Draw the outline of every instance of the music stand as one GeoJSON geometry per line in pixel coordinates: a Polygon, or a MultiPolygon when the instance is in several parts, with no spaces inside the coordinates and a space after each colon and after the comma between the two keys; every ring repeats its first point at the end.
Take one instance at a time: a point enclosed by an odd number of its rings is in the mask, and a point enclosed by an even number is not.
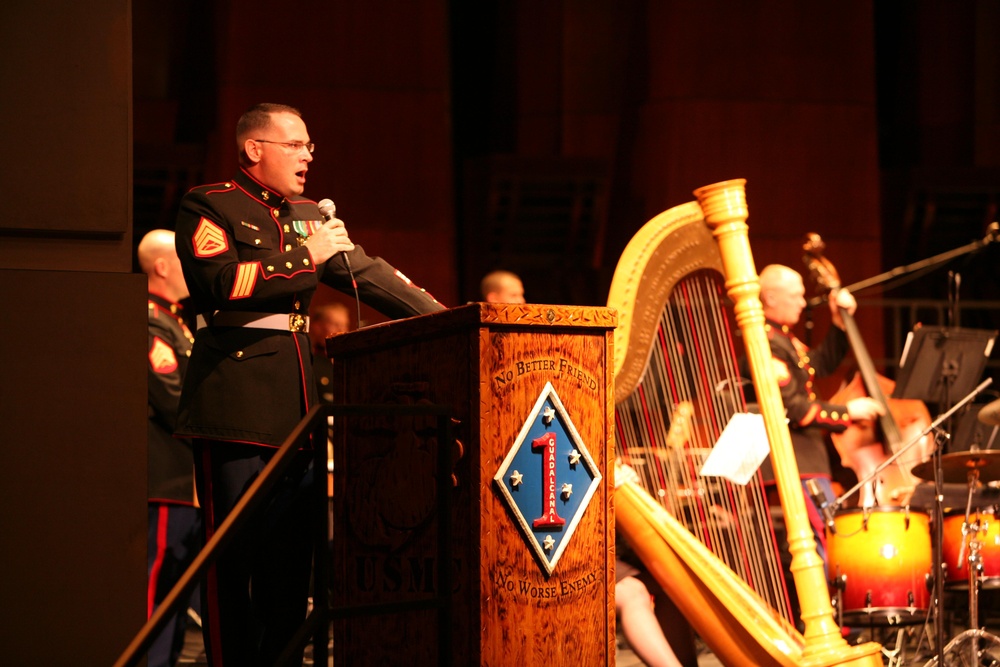
{"type": "Polygon", "coordinates": [[[952,397],[966,395],[980,382],[998,332],[994,330],[988,330],[931,326],[917,326],[908,336],[900,362],[900,367],[892,397],[914,399],[937,404],[940,413],[949,409],[952,397]]]}
{"type": "MultiPolygon", "coordinates": [[[[998,331],[930,326],[917,326],[908,336],[900,362],[900,369],[892,397],[914,399],[937,404],[940,413],[949,410],[953,396],[965,396],[975,389],[982,375],[998,331]]],[[[942,611],[944,588],[942,568],[943,522],[943,475],[941,460],[943,446],[951,430],[950,422],[946,433],[937,432],[932,457],[935,477],[934,534],[932,541],[934,569],[934,612],[937,664],[941,666],[944,647],[944,621],[942,611]]]]}

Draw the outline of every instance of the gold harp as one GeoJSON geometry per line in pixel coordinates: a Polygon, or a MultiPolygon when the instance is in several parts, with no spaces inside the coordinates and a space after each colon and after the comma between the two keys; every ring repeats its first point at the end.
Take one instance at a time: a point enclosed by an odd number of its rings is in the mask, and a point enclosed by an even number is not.
{"type": "Polygon", "coordinates": [[[773,375],[757,276],[749,246],[744,180],[738,178],[695,190],[696,201],[671,208],[645,224],[626,246],[613,278],[607,304],[618,311],[619,325],[615,333],[616,454],[626,466],[619,469],[615,500],[617,529],[719,659],[726,665],[883,665],[879,644],[848,645],[835,621],[823,566],[812,535],[777,383],[773,375]],[[731,416],[746,407],[737,367],[733,320],[738,327],[771,450],[771,459],[786,525],[794,584],[798,591],[804,632],[798,633],[790,619],[765,497],[758,476],[745,485],[699,475],[700,465],[731,416]]]}

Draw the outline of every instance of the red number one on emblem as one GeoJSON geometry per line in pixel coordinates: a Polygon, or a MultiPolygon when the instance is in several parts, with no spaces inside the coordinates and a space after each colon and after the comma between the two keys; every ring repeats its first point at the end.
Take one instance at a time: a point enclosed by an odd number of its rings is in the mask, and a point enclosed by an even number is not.
{"type": "Polygon", "coordinates": [[[532,451],[542,449],[543,499],[542,515],[533,521],[533,527],[538,528],[552,526],[561,526],[565,524],[565,520],[560,517],[557,512],[557,486],[556,463],[556,437],[554,433],[548,433],[532,441],[532,451]]]}

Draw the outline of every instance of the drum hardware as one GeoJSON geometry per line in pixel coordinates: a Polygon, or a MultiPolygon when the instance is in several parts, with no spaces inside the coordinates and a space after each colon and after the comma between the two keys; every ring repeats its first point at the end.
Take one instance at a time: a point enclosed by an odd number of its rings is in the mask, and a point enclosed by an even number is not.
{"type": "Polygon", "coordinates": [[[895,648],[890,650],[884,646],[882,652],[887,660],[886,667],[901,667],[903,658],[902,654],[904,629],[900,628],[896,633],[895,648]]]}
{"type": "Polygon", "coordinates": [[[958,565],[960,568],[964,555],[967,542],[971,553],[968,559],[971,581],[981,581],[984,574],[984,564],[981,550],[983,543],[979,538],[979,533],[988,531],[990,523],[986,520],[980,521],[981,516],[977,509],[976,520],[970,523],[967,512],[966,519],[963,523],[963,535],[970,536],[968,541],[963,540],[958,559],[958,565]],[[975,574],[971,571],[975,569],[975,574]]]}
{"type": "MultiPolygon", "coordinates": [[[[945,667],[951,667],[951,665],[971,665],[978,667],[985,665],[993,666],[1000,664],[997,657],[1000,650],[1000,639],[982,629],[970,629],[961,633],[949,642],[942,651],[942,655],[949,659],[944,662],[945,667]],[[986,640],[991,646],[980,649],[980,639],[986,640]],[[971,657],[972,662],[967,662],[963,659],[963,655],[971,657]]],[[[937,667],[939,658],[935,657],[925,663],[925,667],[937,667]]]]}
{"type": "Polygon", "coordinates": [[[997,508],[993,506],[978,506],[974,504],[962,512],[958,510],[947,513],[944,522],[945,537],[944,544],[944,552],[946,568],[946,586],[955,589],[966,589],[968,585],[968,568],[972,563],[972,555],[968,552],[973,545],[978,551],[978,585],[979,589],[1000,587],[1000,523],[997,519],[997,508]]]}
{"type": "Polygon", "coordinates": [[[841,573],[838,565],[836,575],[831,577],[828,582],[830,587],[834,592],[834,596],[832,601],[832,605],[835,609],[837,614],[837,622],[839,626],[844,627],[843,612],[843,594],[846,588],[847,580],[847,575],[841,573]]]}

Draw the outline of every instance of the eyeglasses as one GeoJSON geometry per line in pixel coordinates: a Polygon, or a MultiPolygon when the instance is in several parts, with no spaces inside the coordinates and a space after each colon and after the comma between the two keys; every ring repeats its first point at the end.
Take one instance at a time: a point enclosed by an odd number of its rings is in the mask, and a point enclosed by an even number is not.
{"type": "Polygon", "coordinates": [[[289,148],[296,152],[300,151],[304,148],[311,154],[315,149],[315,145],[312,141],[307,143],[301,142],[281,142],[258,139],[253,140],[262,143],[268,143],[281,145],[289,148]]]}

